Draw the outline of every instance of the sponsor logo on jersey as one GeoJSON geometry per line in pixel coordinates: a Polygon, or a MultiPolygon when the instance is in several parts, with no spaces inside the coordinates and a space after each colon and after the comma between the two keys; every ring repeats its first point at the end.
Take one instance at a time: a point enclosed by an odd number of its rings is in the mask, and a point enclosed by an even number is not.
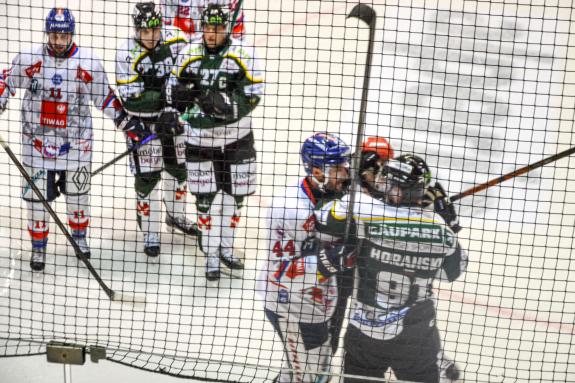
{"type": "Polygon", "coordinates": [[[42,61],[40,61],[35,64],[25,69],[25,74],[30,78],[32,78],[34,75],[35,74],[40,72],[42,64],[42,61]]]}
{"type": "Polygon", "coordinates": [[[45,127],[52,128],[63,129],[67,127],[67,118],[68,106],[67,102],[58,102],[43,100],[42,102],[40,120],[40,124],[45,127]]]}
{"type": "Polygon", "coordinates": [[[392,312],[386,315],[380,316],[376,320],[372,311],[364,311],[356,310],[352,318],[352,321],[355,321],[363,325],[371,327],[382,327],[398,321],[404,318],[410,310],[410,307],[406,307],[396,312],[392,312]]]}
{"type": "Polygon", "coordinates": [[[443,261],[443,257],[433,257],[409,255],[388,252],[378,248],[372,248],[370,257],[384,263],[404,268],[412,269],[427,270],[439,269],[441,266],[443,261]]]}
{"type": "Polygon", "coordinates": [[[430,224],[412,224],[390,223],[366,223],[368,236],[377,237],[382,237],[388,239],[411,241],[421,241],[438,243],[442,243],[447,239],[444,228],[442,226],[430,224]]]}
{"type": "Polygon", "coordinates": [[[51,80],[53,84],[57,86],[62,84],[63,80],[62,76],[60,74],[56,73],[52,78],[51,80]]]}

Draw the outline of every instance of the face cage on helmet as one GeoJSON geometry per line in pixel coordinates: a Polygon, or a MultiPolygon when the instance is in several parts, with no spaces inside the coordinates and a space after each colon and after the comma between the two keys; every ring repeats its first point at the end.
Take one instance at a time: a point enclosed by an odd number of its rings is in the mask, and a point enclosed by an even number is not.
{"type": "Polygon", "coordinates": [[[425,191],[425,186],[423,180],[420,182],[416,182],[408,184],[393,179],[393,177],[386,177],[383,183],[384,187],[382,191],[386,196],[387,201],[393,204],[400,206],[416,206],[420,205],[425,191]],[[399,188],[402,192],[401,200],[398,205],[391,201],[390,194],[395,187],[399,188]]]}

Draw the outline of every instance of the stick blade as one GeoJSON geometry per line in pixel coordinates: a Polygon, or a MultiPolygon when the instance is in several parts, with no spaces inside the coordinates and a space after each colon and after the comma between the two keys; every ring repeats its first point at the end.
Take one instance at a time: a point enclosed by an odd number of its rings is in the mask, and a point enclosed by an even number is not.
{"type": "Polygon", "coordinates": [[[366,24],[371,25],[375,22],[376,17],[376,13],[373,8],[368,5],[359,3],[355,6],[347,16],[348,18],[355,17],[365,22],[366,24]]]}
{"type": "Polygon", "coordinates": [[[118,292],[115,291],[110,299],[114,302],[124,303],[131,304],[135,306],[138,305],[145,305],[146,303],[146,298],[144,295],[118,292]]]}

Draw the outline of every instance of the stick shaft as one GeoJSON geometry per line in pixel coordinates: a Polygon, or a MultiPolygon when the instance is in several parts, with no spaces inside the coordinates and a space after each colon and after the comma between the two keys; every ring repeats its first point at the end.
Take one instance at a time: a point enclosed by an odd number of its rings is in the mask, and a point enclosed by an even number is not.
{"type": "Polygon", "coordinates": [[[100,173],[107,168],[116,163],[123,158],[132,153],[136,151],[154,139],[157,138],[157,134],[152,134],[144,139],[141,143],[132,147],[113,159],[100,167],[91,173],[92,177],[100,173]]]}
{"type": "Polygon", "coordinates": [[[362,95],[356,140],[356,149],[352,159],[352,164],[350,174],[351,181],[349,202],[345,230],[345,241],[349,239],[351,225],[353,218],[353,210],[355,202],[356,193],[359,185],[358,178],[358,174],[361,156],[361,147],[365,129],[365,123],[372,61],[375,30],[375,11],[368,6],[363,4],[358,4],[353,8],[348,17],[357,17],[366,22],[368,21],[362,18],[361,15],[369,14],[369,26],[370,31],[366,61],[364,71],[362,95]]]}
{"type": "Polygon", "coordinates": [[[2,136],[0,134],[0,144],[16,166],[31,188],[55,222],[65,236],[68,241],[72,246],[77,256],[85,265],[92,275],[96,280],[109,298],[112,299],[114,295],[114,291],[109,288],[103,281],[97,272],[83,253],[60,219],[45,198],[21,163],[18,159],[2,136]]]}
{"type": "Polygon", "coordinates": [[[518,176],[526,173],[543,166],[575,153],[575,147],[574,147],[549,157],[511,172],[496,178],[482,184],[477,185],[472,188],[450,197],[451,201],[456,201],[464,197],[475,194],[486,189],[518,176]]]}

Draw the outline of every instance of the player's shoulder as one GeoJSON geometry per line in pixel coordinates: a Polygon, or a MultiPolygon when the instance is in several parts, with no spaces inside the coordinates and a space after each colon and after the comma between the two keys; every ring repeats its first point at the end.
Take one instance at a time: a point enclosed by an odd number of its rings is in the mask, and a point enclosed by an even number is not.
{"type": "Polygon", "coordinates": [[[198,57],[202,57],[206,54],[205,53],[204,47],[200,40],[192,40],[182,47],[182,48],[179,53],[180,58],[181,57],[187,58],[198,57]]]}
{"type": "Polygon", "coordinates": [[[116,57],[117,61],[135,62],[145,51],[143,47],[133,38],[127,38],[122,42],[116,52],[116,57]]]}
{"type": "Polygon", "coordinates": [[[309,216],[310,210],[313,210],[313,205],[307,196],[301,190],[299,183],[297,184],[289,185],[280,189],[274,189],[274,194],[269,208],[273,210],[277,213],[280,212],[287,219],[296,217],[302,215],[309,216]]]}
{"type": "Polygon", "coordinates": [[[244,40],[246,39],[241,39],[230,37],[231,42],[229,47],[225,55],[229,55],[238,58],[242,60],[252,60],[255,56],[255,47],[244,40]]]}
{"type": "Polygon", "coordinates": [[[90,48],[84,47],[76,46],[76,52],[71,52],[71,58],[77,58],[81,63],[81,65],[86,67],[101,66],[102,64],[100,57],[90,48]]]}
{"type": "Polygon", "coordinates": [[[187,44],[189,41],[186,35],[183,31],[176,27],[168,25],[165,25],[162,30],[162,44],[166,45],[183,44],[187,44]]]}
{"type": "Polygon", "coordinates": [[[44,44],[35,44],[31,46],[26,46],[22,48],[20,52],[15,56],[14,61],[18,62],[22,65],[30,65],[38,61],[42,61],[44,59],[45,49],[44,44]]]}

